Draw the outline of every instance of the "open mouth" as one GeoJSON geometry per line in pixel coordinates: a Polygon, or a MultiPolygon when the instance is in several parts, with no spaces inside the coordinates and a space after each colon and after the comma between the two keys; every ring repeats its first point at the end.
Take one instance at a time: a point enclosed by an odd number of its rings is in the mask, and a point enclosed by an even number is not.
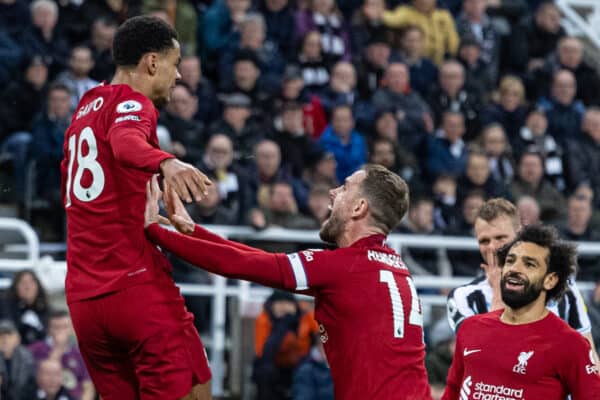
{"type": "Polygon", "coordinates": [[[512,277],[505,279],[505,288],[509,290],[516,291],[520,291],[524,290],[525,285],[525,281],[522,280],[518,278],[512,277]]]}

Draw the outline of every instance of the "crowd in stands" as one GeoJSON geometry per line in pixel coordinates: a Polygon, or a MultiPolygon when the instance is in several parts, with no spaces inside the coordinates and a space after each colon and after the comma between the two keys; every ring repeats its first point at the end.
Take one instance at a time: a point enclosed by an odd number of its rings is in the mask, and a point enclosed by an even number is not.
{"type": "MultiPolygon", "coordinates": [[[[290,0],[138,1],[93,0],[58,2],[51,0],[4,0],[0,5],[0,177],[2,188],[0,201],[14,205],[16,214],[31,221],[46,241],[64,239],[64,216],[61,205],[59,163],[63,155],[63,134],[82,94],[100,82],[109,82],[114,69],[109,49],[118,24],[133,15],[148,13],[167,20],[179,30],[183,56],[180,66],[182,78],[173,91],[172,100],[161,112],[157,131],[161,147],[204,170],[216,184],[207,199],[189,208],[200,223],[315,229],[326,214],[327,192],[364,163],[373,161],[396,171],[410,184],[417,221],[405,220],[401,232],[470,235],[474,208],[488,197],[503,196],[520,204],[533,219],[557,224],[570,240],[599,240],[598,212],[600,203],[600,74],[586,60],[582,40],[569,36],[561,26],[559,9],[551,1],[436,0],[340,2],[329,0],[290,0]]],[[[477,269],[455,257],[450,273],[472,275],[477,269]]],[[[600,272],[600,265],[589,262],[579,273],[591,280],[600,272]]],[[[431,260],[423,259],[416,268],[433,273],[431,260]]]]}
{"type": "Polygon", "coordinates": [[[33,271],[23,270],[15,275],[11,285],[0,300],[0,398],[12,400],[92,400],[96,398],[95,390],[75,341],[75,337],[68,312],[63,309],[52,309],[43,286],[33,271]]]}

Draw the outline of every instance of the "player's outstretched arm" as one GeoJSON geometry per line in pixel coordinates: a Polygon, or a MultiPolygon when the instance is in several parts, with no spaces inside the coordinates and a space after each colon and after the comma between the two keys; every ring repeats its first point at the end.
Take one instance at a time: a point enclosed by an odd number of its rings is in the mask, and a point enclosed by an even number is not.
{"type": "Polygon", "coordinates": [[[289,268],[289,266],[281,266],[276,254],[253,250],[248,250],[235,247],[225,243],[215,243],[164,229],[159,226],[158,201],[161,195],[155,178],[147,186],[147,200],[145,214],[145,226],[150,240],[183,259],[194,265],[200,266],[207,271],[231,278],[252,281],[267,286],[289,290],[294,289],[296,285],[292,275],[284,273],[283,268],[289,268]]]}
{"type": "MultiPolygon", "coordinates": [[[[178,195],[169,187],[168,183],[163,182],[164,189],[163,198],[164,203],[169,219],[169,223],[177,229],[181,233],[190,235],[194,237],[216,243],[227,244],[242,250],[264,252],[263,250],[251,247],[238,242],[228,240],[194,223],[178,195]]],[[[158,185],[154,179],[151,183],[154,191],[159,190],[158,185]]],[[[157,222],[162,223],[162,221],[157,222]]]]}

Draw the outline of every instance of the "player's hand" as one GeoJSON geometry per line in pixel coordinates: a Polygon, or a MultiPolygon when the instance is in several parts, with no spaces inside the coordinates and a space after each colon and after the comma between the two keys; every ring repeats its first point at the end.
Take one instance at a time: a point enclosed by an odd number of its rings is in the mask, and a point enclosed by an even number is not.
{"type": "Polygon", "coordinates": [[[180,232],[186,234],[192,234],[195,229],[195,224],[176,192],[169,187],[168,183],[164,182],[164,189],[163,200],[168,217],[171,224],[173,226],[180,232]]]}
{"type": "Polygon", "coordinates": [[[502,270],[499,266],[497,260],[497,256],[494,250],[489,250],[484,254],[486,261],[486,263],[480,265],[484,270],[489,284],[492,290],[492,303],[489,311],[492,311],[506,307],[502,301],[500,284],[501,280],[501,276],[502,270]]]}
{"type": "Polygon", "coordinates": [[[146,228],[152,224],[161,222],[161,218],[159,214],[159,201],[162,195],[162,193],[158,184],[158,180],[157,175],[153,175],[151,179],[147,182],[146,187],[146,204],[144,216],[144,228],[146,228]]]}
{"type": "Polygon", "coordinates": [[[184,201],[188,203],[194,199],[199,202],[207,193],[206,187],[213,183],[201,172],[196,168],[190,164],[182,162],[174,158],[161,161],[160,168],[164,180],[175,193],[184,201]]]}

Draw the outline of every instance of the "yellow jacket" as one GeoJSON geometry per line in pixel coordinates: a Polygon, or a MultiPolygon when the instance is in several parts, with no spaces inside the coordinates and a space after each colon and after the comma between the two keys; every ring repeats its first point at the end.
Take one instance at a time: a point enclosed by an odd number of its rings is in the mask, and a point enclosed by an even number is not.
{"type": "Polygon", "coordinates": [[[383,21],[386,26],[394,28],[401,28],[410,25],[415,25],[421,28],[425,33],[425,46],[426,56],[433,60],[438,66],[443,62],[445,54],[456,55],[459,44],[459,37],[456,30],[453,18],[447,10],[436,9],[429,14],[424,14],[418,11],[412,6],[402,5],[393,10],[384,12],[383,21]]]}

